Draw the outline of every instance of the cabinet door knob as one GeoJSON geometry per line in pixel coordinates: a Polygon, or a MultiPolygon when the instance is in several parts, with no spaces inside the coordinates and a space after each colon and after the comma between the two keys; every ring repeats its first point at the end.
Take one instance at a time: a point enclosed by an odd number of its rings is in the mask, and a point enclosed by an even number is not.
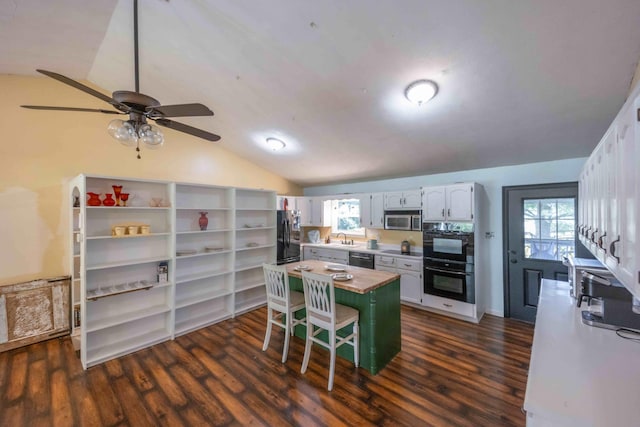
{"type": "Polygon", "coordinates": [[[445,215],[445,210],[443,207],[441,215],[444,219],[445,215]]]}
{"type": "Polygon", "coordinates": [[[452,304],[444,303],[443,302],[443,306],[450,308],[454,306],[452,304]]]}

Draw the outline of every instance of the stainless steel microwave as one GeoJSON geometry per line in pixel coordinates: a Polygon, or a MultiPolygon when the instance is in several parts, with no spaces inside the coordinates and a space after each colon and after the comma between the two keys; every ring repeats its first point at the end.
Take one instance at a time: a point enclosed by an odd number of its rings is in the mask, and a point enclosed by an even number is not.
{"type": "Polygon", "coordinates": [[[392,213],[385,213],[385,229],[392,230],[411,230],[420,231],[422,228],[422,220],[421,215],[419,211],[414,213],[399,213],[396,211],[392,213]]]}

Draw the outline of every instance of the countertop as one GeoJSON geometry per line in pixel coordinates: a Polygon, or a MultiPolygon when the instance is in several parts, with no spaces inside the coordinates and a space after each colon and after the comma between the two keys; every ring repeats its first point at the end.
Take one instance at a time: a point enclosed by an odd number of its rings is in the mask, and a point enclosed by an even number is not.
{"type": "MultiPolygon", "coordinates": [[[[346,281],[334,281],[335,288],[357,293],[364,294],[383,286],[396,280],[400,279],[400,275],[384,271],[374,270],[352,266],[345,266],[345,272],[353,275],[353,279],[346,281]]],[[[296,262],[285,264],[289,276],[298,278],[302,278],[301,272],[295,271],[294,268],[299,265],[306,265],[311,268],[310,272],[325,274],[332,274],[324,267],[329,264],[323,261],[313,260],[296,262]]]]}
{"type": "Polygon", "coordinates": [[[531,426],[640,426],[640,342],[635,342],[618,337],[614,331],[583,325],[580,312],[587,307],[577,308],[575,300],[569,296],[569,283],[543,279],[541,288],[524,407],[527,412],[527,424],[531,426]]]}
{"type": "Polygon", "coordinates": [[[400,245],[379,244],[377,249],[369,249],[366,247],[366,243],[359,243],[352,245],[347,245],[339,243],[301,243],[301,247],[313,247],[329,249],[335,249],[347,251],[351,251],[368,253],[372,253],[377,255],[390,256],[394,257],[418,260],[422,260],[422,246],[418,246],[412,245],[411,252],[417,255],[404,255],[399,253],[400,249],[400,245]],[[397,254],[383,253],[387,250],[395,250],[399,252],[397,254]]]}

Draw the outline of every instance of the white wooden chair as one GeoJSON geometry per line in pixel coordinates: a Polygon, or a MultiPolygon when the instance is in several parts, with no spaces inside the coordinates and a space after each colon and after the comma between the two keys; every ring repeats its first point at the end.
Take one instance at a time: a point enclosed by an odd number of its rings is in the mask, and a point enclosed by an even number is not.
{"type": "Polygon", "coordinates": [[[330,350],[330,370],[328,382],[328,391],[332,390],[334,378],[336,350],[339,346],[346,343],[354,347],[354,363],[358,368],[359,360],[359,311],[351,307],[335,303],[335,293],[333,280],[330,276],[321,274],[302,272],[304,295],[307,314],[307,327],[305,351],[301,369],[301,373],[305,373],[308,366],[312,346],[314,342],[330,350]],[[352,333],[344,337],[337,336],[337,331],[349,325],[353,324],[352,333]],[[316,336],[324,330],[328,331],[328,343],[316,336]]]}
{"type": "Polygon", "coordinates": [[[288,276],[286,267],[269,264],[263,264],[263,268],[267,294],[267,327],[262,350],[265,351],[268,347],[272,330],[272,325],[276,325],[285,329],[285,337],[282,360],[282,364],[287,360],[288,350],[290,336],[294,334],[294,327],[299,324],[306,324],[305,319],[296,319],[294,313],[305,308],[304,295],[300,292],[290,290],[288,276]]]}

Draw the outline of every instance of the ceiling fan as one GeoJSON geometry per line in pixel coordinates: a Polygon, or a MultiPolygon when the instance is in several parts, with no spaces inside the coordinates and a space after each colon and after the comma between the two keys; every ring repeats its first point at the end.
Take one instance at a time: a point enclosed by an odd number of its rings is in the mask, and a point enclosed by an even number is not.
{"type": "Polygon", "coordinates": [[[47,70],[37,69],[38,72],[82,91],[100,99],[111,105],[116,110],[67,107],[24,105],[20,107],[31,109],[86,112],[97,112],[107,114],[120,114],[129,116],[129,120],[124,121],[118,119],[111,121],[108,127],[109,134],[126,146],[136,146],[137,158],[140,159],[140,142],[144,143],[148,148],[158,148],[164,143],[164,137],[159,128],[148,123],[147,120],[152,120],[158,125],[195,136],[210,141],[218,141],[221,137],[217,135],[167,118],[171,117],[202,116],[213,116],[213,112],[203,104],[196,103],[169,105],[162,105],[154,98],[139,92],[138,24],[138,13],[137,0],[134,0],[134,60],[135,92],[122,90],[113,92],[112,98],[63,75],[47,70]]]}

